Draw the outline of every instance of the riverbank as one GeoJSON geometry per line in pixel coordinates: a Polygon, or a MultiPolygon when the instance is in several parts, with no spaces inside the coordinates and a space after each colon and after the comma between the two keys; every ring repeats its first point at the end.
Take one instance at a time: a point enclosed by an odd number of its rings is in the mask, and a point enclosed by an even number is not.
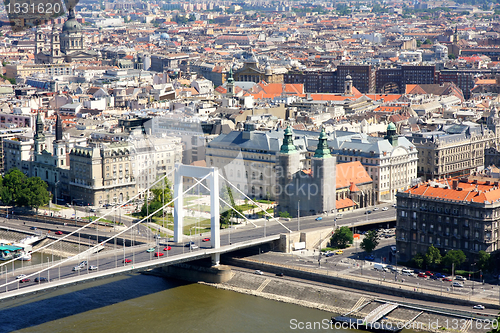
{"type": "MultiPolygon", "coordinates": [[[[200,282],[200,284],[208,285],[218,289],[223,289],[276,301],[298,305],[327,312],[328,317],[342,315],[348,313],[350,317],[363,318],[386,302],[372,295],[338,289],[333,286],[327,286],[299,281],[286,277],[279,277],[268,274],[260,275],[233,267],[233,276],[228,282],[217,284],[200,282]]],[[[403,326],[416,331],[437,332],[488,332],[486,325],[479,321],[457,314],[446,313],[445,310],[423,308],[406,304],[403,304],[385,316],[384,320],[393,324],[403,326]]]]}

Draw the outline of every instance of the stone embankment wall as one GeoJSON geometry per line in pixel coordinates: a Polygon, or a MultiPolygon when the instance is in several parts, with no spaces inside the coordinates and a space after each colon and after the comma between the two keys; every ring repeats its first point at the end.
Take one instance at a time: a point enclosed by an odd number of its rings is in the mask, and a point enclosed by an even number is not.
{"type": "MultiPolygon", "coordinates": [[[[260,297],[281,302],[289,303],[320,310],[325,311],[325,318],[350,313],[351,317],[363,318],[374,309],[383,304],[372,296],[347,291],[330,287],[322,286],[295,281],[280,277],[265,275],[259,275],[233,269],[233,277],[225,283],[200,283],[223,289],[260,297]]],[[[429,312],[422,312],[417,309],[399,307],[386,316],[386,320],[392,323],[403,325],[419,314],[418,318],[407,328],[417,331],[438,332],[483,332],[487,331],[472,323],[467,324],[467,328],[463,326],[466,321],[454,316],[429,312]],[[457,322],[456,326],[452,323],[457,322]]]]}

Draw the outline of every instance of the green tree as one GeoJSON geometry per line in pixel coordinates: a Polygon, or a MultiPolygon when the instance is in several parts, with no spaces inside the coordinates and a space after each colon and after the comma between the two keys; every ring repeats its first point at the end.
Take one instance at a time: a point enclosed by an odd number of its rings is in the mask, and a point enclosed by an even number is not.
{"type": "Polygon", "coordinates": [[[414,265],[418,268],[423,268],[423,265],[425,261],[425,257],[420,253],[418,253],[412,258],[414,265]]]}
{"type": "Polygon", "coordinates": [[[455,269],[459,267],[464,261],[465,263],[466,257],[462,250],[451,250],[449,251],[448,251],[444,257],[443,256],[442,262],[445,266],[450,267],[451,267],[453,263],[455,265],[455,269]]]}
{"type": "Polygon", "coordinates": [[[12,205],[12,204],[16,205],[18,204],[19,196],[23,188],[27,178],[28,177],[17,168],[13,168],[5,175],[2,182],[2,186],[6,188],[6,190],[2,192],[9,191],[2,196],[2,200],[5,204],[12,205]]]}
{"type": "Polygon", "coordinates": [[[282,211],[284,212],[280,212],[279,215],[281,218],[291,218],[291,215],[286,211],[282,211]]]}
{"type": "Polygon", "coordinates": [[[427,251],[425,255],[425,263],[430,267],[434,267],[439,264],[440,264],[442,257],[440,251],[432,245],[427,249],[427,251]]]}
{"type": "Polygon", "coordinates": [[[378,246],[379,242],[377,233],[375,230],[372,230],[368,231],[360,245],[361,248],[368,253],[370,253],[378,246]]]}
{"type": "Polygon", "coordinates": [[[152,192],[154,196],[153,201],[156,201],[161,203],[165,202],[165,204],[166,204],[172,200],[172,196],[171,185],[167,178],[164,178],[164,180],[155,185],[153,189],[151,189],[151,193],[152,192]]]}
{"type": "Polygon", "coordinates": [[[484,272],[486,271],[490,271],[491,269],[491,258],[490,254],[484,251],[479,251],[478,256],[478,260],[477,264],[478,268],[484,272]]]}
{"type": "Polygon", "coordinates": [[[47,184],[39,177],[31,177],[26,179],[18,195],[17,201],[17,205],[33,208],[35,208],[38,215],[38,207],[49,204],[50,198],[50,194],[47,190],[47,184]]]}
{"type": "MultiPolygon", "coordinates": [[[[162,207],[162,203],[158,201],[152,201],[149,203],[149,207],[144,203],[141,209],[141,215],[144,217],[148,216],[148,212],[150,214],[154,212],[162,207]]],[[[163,212],[162,209],[155,214],[154,215],[154,216],[159,217],[161,217],[163,212]]]]}
{"type": "Polygon", "coordinates": [[[417,47],[421,47],[422,43],[422,41],[418,40],[417,39],[416,45],[417,43],[417,47]]]}
{"type": "Polygon", "coordinates": [[[449,54],[448,57],[450,60],[455,60],[456,58],[457,57],[453,54],[449,54]]]}
{"type": "Polygon", "coordinates": [[[431,45],[432,44],[431,40],[427,39],[422,43],[426,45],[431,45]]]}
{"type": "Polygon", "coordinates": [[[340,248],[342,249],[347,247],[349,243],[352,243],[353,239],[353,233],[348,227],[344,226],[335,230],[334,234],[333,235],[330,240],[332,248],[333,247],[340,248]]]}

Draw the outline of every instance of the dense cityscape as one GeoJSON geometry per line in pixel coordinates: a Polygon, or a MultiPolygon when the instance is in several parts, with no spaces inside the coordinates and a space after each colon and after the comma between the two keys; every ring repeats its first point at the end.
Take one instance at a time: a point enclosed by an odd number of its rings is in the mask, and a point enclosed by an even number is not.
{"type": "MultiPolygon", "coordinates": [[[[7,0],[0,8],[0,174],[0,220],[0,282],[0,299],[16,289],[28,291],[36,276],[19,275],[17,263],[37,258],[43,267],[45,254],[51,253],[53,266],[46,269],[57,283],[86,274],[129,274],[159,269],[150,262],[183,256],[164,263],[163,277],[213,284],[220,288],[327,311],[328,330],[359,320],[357,329],[374,329],[366,323],[380,324],[376,331],[399,332],[390,322],[412,324],[427,321],[418,331],[498,332],[498,327],[477,326],[477,322],[497,321],[500,298],[500,9],[499,1],[286,1],[173,1],[85,0],[65,3],[66,12],[49,16],[44,2],[44,20],[12,15],[19,4],[7,0]],[[269,290],[282,281],[324,288],[334,301],[310,299],[310,292],[295,296],[269,290]],[[231,277],[218,268],[217,278],[206,278],[195,263],[207,259],[212,267],[231,267],[231,277]],[[452,330],[442,320],[456,317],[465,322],[452,330]],[[434,309],[450,305],[449,313],[434,309]],[[365,293],[361,298],[352,291],[357,288],[365,293]],[[305,268],[315,277],[303,276],[305,268]]],[[[280,331],[309,329],[308,322],[290,319],[280,331]]],[[[12,322],[6,332],[31,326],[12,322]]],[[[38,273],[36,283],[54,282],[38,273]]]]}

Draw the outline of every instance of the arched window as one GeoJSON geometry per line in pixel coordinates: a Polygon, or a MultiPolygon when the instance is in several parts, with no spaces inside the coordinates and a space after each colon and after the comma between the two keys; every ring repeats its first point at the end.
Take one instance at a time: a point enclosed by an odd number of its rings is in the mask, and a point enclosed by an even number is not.
{"type": "Polygon", "coordinates": [[[263,180],[263,174],[261,172],[260,176],[260,180],[263,180]]]}
{"type": "Polygon", "coordinates": [[[234,170],[230,169],[230,177],[233,177],[233,171],[234,170]]]}
{"type": "Polygon", "coordinates": [[[241,177],[240,170],[237,170],[237,178],[240,178],[241,177]]]}

